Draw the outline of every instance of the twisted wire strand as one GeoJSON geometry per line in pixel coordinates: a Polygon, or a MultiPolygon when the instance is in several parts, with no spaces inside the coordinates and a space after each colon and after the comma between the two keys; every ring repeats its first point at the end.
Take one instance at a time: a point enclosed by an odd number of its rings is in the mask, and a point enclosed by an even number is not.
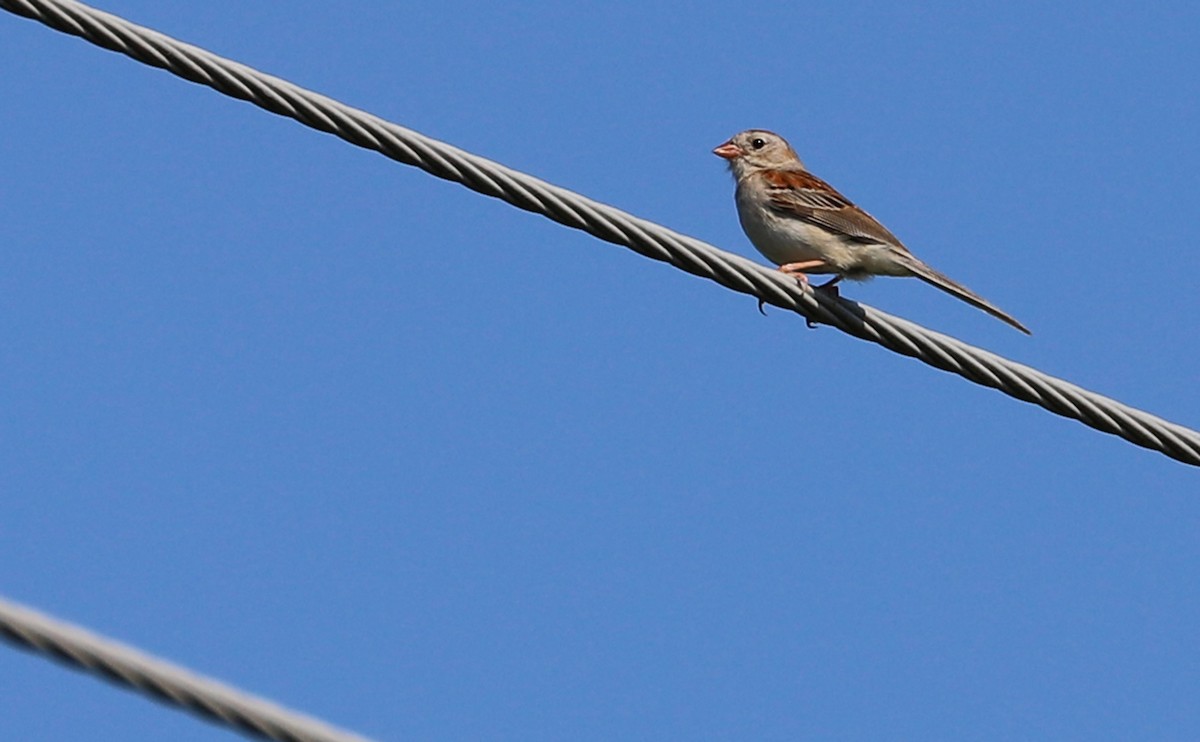
{"type": "Polygon", "coordinates": [[[1,8],[240,99],[404,163],[588,233],[764,301],[983,385],[1192,465],[1200,467],[1200,433],[873,308],[802,288],[792,279],[749,260],[415,132],[261,72],[71,0],[0,0],[1,8]]]}
{"type": "Polygon", "coordinates": [[[370,742],[366,738],[337,729],[322,722],[161,660],[119,643],[50,617],[0,597],[0,637],[22,648],[54,658],[72,667],[138,691],[167,704],[184,708],[203,718],[250,736],[283,742],[370,742]]]}

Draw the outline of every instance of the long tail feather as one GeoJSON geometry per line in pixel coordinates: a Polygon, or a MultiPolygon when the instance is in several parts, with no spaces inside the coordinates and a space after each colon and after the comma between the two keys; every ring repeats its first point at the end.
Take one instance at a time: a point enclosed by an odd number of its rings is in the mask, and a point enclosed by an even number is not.
{"type": "Polygon", "coordinates": [[[1031,331],[1013,317],[962,285],[914,258],[908,262],[908,266],[916,277],[986,312],[1026,334],[1031,336],[1031,331]]]}

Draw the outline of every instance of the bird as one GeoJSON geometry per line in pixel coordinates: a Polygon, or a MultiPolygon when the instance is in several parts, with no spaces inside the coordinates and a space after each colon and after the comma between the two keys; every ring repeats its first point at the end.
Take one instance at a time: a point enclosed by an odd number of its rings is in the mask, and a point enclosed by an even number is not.
{"type": "Polygon", "coordinates": [[[1023,324],[985,299],[916,258],[899,239],[874,218],[820,178],[809,172],[789,143],[782,136],[763,129],[752,129],[739,133],[713,150],[714,154],[726,160],[736,182],[735,200],[742,229],[759,252],[785,273],[808,285],[808,274],[833,274],[835,278],[816,288],[831,288],[843,279],[866,280],[874,276],[914,276],[994,316],[1026,334],[1032,334],[1023,324]]]}

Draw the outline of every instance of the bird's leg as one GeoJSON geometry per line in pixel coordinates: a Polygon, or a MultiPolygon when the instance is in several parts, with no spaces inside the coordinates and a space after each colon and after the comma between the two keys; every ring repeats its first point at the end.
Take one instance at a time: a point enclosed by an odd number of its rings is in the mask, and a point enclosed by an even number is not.
{"type": "Polygon", "coordinates": [[[808,278],[805,272],[812,269],[823,268],[828,268],[827,263],[822,260],[810,260],[806,261],[789,263],[780,266],[778,270],[788,275],[794,276],[804,285],[808,285],[808,278]]]}
{"type": "MultiPolygon", "coordinates": [[[[821,260],[811,260],[807,261],[789,263],[779,266],[778,270],[784,274],[792,276],[804,287],[809,286],[809,279],[805,271],[818,268],[828,268],[827,262],[821,260]]],[[[816,288],[822,289],[835,286],[841,279],[840,275],[816,288]]],[[[765,302],[760,299],[758,303],[758,310],[765,316],[764,306],[765,302]]],[[[836,288],[833,292],[836,296],[836,288]]]]}
{"type": "MultiPolygon", "coordinates": [[[[829,265],[824,260],[810,260],[801,262],[791,263],[780,266],[779,270],[798,279],[802,285],[809,286],[809,281],[805,271],[816,269],[828,269],[829,265]]],[[[844,278],[840,273],[830,280],[814,288],[814,290],[823,292],[834,297],[840,296],[836,285],[844,278]]],[[[815,329],[819,325],[810,319],[806,319],[807,326],[811,329],[815,329]]]]}

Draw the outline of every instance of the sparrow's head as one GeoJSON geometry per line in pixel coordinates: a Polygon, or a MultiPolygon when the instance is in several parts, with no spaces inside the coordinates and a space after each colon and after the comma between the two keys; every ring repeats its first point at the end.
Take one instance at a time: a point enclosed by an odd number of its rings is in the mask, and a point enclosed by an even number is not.
{"type": "Polygon", "coordinates": [[[770,131],[758,129],[752,129],[737,134],[728,141],[713,150],[714,154],[727,160],[732,171],[738,177],[755,170],[792,165],[803,166],[795,152],[784,138],[770,131]]]}

